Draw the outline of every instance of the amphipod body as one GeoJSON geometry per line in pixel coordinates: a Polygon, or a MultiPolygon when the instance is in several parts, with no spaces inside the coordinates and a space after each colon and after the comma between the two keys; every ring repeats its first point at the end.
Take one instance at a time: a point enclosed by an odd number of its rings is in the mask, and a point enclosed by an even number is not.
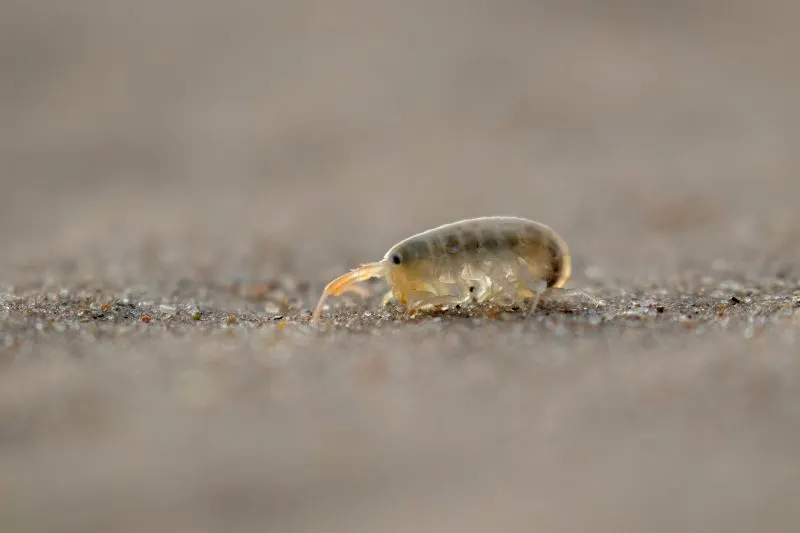
{"type": "Polygon", "coordinates": [[[312,315],[312,323],[318,323],[325,300],[330,296],[338,296],[349,290],[355,290],[354,284],[375,277],[383,278],[391,287],[383,301],[393,298],[411,310],[440,305],[452,305],[475,301],[510,301],[534,298],[534,310],[543,291],[548,288],[561,288],[571,275],[571,259],[566,242],[549,227],[538,222],[518,217],[493,216],[464,220],[443,225],[412,236],[394,245],[380,261],[363,265],[332,281],[326,286],[312,315]]]}

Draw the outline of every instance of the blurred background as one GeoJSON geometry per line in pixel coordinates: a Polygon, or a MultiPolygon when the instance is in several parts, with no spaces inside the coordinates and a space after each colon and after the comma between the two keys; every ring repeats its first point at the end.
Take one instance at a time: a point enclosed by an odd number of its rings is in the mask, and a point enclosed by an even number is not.
{"type": "MultiPolygon", "coordinates": [[[[789,0],[410,0],[402,1],[2,0],[0,15],[0,289],[77,292],[87,283],[119,298],[131,287],[157,292],[182,280],[214,284],[285,277],[310,284],[312,296],[343,269],[380,257],[395,241],[438,224],[472,216],[511,214],[544,221],[568,239],[576,258],[575,285],[606,283],[625,288],[648,285],[680,292],[679,279],[692,273],[726,279],[798,278],[798,200],[800,196],[800,3],[789,0]]],[[[797,522],[798,468],[796,318],[781,334],[744,345],[742,335],[715,332],[704,337],[664,328],[662,335],[610,328],[596,339],[551,332],[541,325],[439,330],[436,323],[363,335],[273,337],[276,331],[146,332],[124,321],[101,330],[76,325],[73,336],[34,332],[33,321],[0,306],[4,329],[14,319],[35,338],[0,374],[0,501],[2,531],[36,531],[609,531],[791,531],[797,522]]]]}
{"type": "Polygon", "coordinates": [[[799,193],[800,71],[794,22],[800,10],[793,1],[702,0],[669,2],[621,0],[368,2],[149,0],[135,2],[4,0],[0,20],[0,140],[3,267],[30,267],[59,258],[109,254],[95,272],[113,278],[126,277],[143,247],[165,248],[155,271],[175,262],[173,276],[196,275],[195,266],[213,262],[216,275],[266,276],[276,267],[320,283],[342,269],[383,254],[394,241],[426,228],[470,215],[511,214],[542,220],[566,236],[582,267],[591,264],[620,279],[668,275],[685,266],[707,268],[715,258],[755,260],[749,246],[786,254],[785,244],[799,193]]]}

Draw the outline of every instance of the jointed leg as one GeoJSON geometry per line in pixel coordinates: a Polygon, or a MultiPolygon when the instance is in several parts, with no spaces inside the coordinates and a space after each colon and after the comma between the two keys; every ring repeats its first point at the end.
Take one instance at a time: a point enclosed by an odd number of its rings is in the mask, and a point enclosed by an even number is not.
{"type": "Polygon", "coordinates": [[[388,305],[390,301],[394,298],[394,294],[393,290],[388,290],[383,297],[381,303],[382,307],[388,305]]]}
{"type": "Polygon", "coordinates": [[[534,301],[531,310],[532,312],[536,310],[540,301],[542,295],[547,288],[547,282],[543,279],[534,277],[527,263],[521,260],[518,272],[518,294],[524,298],[534,297],[534,301]]]}
{"type": "Polygon", "coordinates": [[[547,283],[543,280],[536,280],[527,284],[528,290],[535,295],[534,297],[534,301],[531,308],[531,312],[536,310],[540,301],[542,295],[545,291],[547,287],[547,283]]]}

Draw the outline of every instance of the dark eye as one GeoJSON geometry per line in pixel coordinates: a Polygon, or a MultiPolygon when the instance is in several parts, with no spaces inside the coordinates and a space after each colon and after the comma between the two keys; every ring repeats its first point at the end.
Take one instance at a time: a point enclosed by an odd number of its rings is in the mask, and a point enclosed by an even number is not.
{"type": "Polygon", "coordinates": [[[400,255],[396,254],[394,254],[393,256],[392,254],[391,260],[393,264],[398,265],[401,263],[401,259],[400,255]]]}

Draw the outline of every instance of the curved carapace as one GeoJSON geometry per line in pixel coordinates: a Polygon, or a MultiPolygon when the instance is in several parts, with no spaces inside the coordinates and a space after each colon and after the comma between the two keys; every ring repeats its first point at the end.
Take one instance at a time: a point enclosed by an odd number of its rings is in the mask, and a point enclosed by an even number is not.
{"type": "Polygon", "coordinates": [[[443,225],[412,236],[396,244],[386,253],[384,260],[394,266],[412,265],[425,261],[461,263],[472,263],[482,260],[495,261],[499,258],[519,257],[526,261],[533,276],[546,281],[548,287],[562,287],[571,275],[571,261],[568,247],[565,241],[549,227],[541,223],[523,218],[494,216],[469,219],[443,225]]]}
{"type": "Polygon", "coordinates": [[[507,300],[534,298],[534,309],[544,289],[562,287],[572,274],[569,250],[564,240],[549,227],[538,222],[518,217],[494,216],[469,219],[443,225],[412,236],[394,245],[380,261],[363,265],[329,283],[326,287],[312,315],[314,323],[319,319],[324,302],[328,296],[336,296],[353,289],[354,283],[374,277],[382,277],[390,284],[390,290],[383,301],[394,299],[412,309],[430,306],[460,304],[468,301],[507,300]]]}

